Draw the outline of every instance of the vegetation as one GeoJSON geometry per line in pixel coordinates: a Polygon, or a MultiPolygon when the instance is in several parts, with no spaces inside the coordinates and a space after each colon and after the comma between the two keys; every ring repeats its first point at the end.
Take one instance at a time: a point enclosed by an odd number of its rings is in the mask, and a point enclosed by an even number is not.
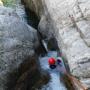
{"type": "Polygon", "coordinates": [[[5,6],[10,7],[14,7],[16,4],[16,0],[2,0],[2,2],[3,2],[5,6]]]}

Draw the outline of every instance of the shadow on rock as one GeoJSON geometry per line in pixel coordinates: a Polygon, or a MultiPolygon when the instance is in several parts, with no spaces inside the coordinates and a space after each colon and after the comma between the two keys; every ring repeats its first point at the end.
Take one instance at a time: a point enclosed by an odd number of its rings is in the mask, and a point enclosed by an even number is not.
{"type": "Polygon", "coordinates": [[[8,89],[6,90],[33,90],[40,89],[43,85],[47,84],[50,78],[50,75],[49,77],[48,73],[43,72],[45,73],[40,72],[43,70],[41,70],[39,65],[38,60],[36,57],[28,57],[20,66],[18,70],[15,70],[15,72],[12,72],[9,76],[9,81],[7,85],[8,85],[8,89]]]}

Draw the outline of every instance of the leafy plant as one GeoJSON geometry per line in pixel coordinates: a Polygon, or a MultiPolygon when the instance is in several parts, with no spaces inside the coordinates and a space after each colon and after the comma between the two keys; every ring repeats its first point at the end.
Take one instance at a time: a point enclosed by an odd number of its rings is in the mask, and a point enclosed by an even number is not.
{"type": "Polygon", "coordinates": [[[2,2],[3,2],[5,6],[10,7],[14,7],[16,3],[16,0],[2,0],[2,2]]]}

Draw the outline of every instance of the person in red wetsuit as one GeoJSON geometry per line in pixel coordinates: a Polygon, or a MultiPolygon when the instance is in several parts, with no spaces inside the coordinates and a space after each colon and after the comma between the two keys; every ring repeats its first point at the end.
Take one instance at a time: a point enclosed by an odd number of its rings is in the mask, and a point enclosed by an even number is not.
{"type": "Polygon", "coordinates": [[[56,62],[55,58],[52,58],[52,57],[48,59],[48,62],[49,66],[51,69],[55,69],[56,67],[56,62]]]}

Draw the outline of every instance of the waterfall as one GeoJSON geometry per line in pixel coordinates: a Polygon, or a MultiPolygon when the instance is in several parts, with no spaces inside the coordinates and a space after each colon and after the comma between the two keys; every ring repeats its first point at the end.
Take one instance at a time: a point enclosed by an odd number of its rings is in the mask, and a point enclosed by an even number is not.
{"type": "Polygon", "coordinates": [[[44,47],[47,52],[49,51],[47,46],[47,42],[46,44],[45,40],[42,40],[42,43],[44,47]]]}

